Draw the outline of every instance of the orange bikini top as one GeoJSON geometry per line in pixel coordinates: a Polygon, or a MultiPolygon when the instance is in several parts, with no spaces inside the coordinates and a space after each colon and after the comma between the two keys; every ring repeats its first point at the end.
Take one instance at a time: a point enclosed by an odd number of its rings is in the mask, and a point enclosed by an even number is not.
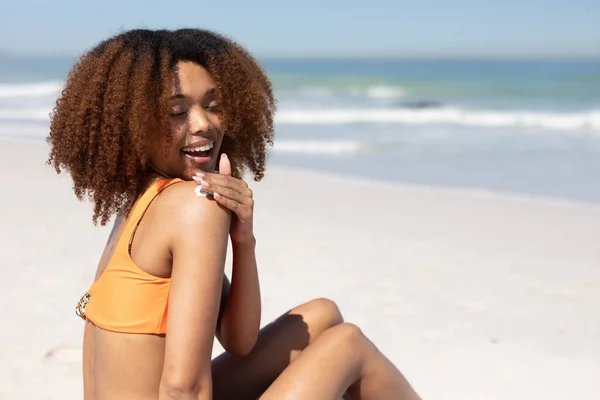
{"type": "Polygon", "coordinates": [[[149,205],[161,191],[173,184],[181,181],[181,179],[165,179],[154,183],[145,191],[132,208],[127,222],[117,242],[112,255],[104,271],[83,296],[76,307],[76,314],[84,319],[88,319],[100,328],[111,331],[126,333],[165,334],[167,323],[168,298],[170,285],[170,278],[157,277],[146,272],[137,266],[132,259],[130,254],[131,246],[136,230],[149,205]]]}

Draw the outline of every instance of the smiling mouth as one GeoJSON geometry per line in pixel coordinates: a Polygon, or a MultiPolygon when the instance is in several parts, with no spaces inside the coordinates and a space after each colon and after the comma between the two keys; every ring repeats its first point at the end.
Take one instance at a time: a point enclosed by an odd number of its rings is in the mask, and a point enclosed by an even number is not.
{"type": "Polygon", "coordinates": [[[194,158],[210,158],[212,154],[214,146],[214,142],[210,143],[200,146],[194,146],[186,147],[181,150],[183,154],[187,155],[194,158]]]}

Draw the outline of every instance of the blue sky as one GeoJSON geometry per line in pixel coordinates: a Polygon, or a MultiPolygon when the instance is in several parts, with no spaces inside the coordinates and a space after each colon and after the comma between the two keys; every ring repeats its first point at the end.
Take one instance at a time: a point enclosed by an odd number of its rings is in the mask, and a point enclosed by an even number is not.
{"type": "Polygon", "coordinates": [[[202,27],[213,29],[232,37],[259,56],[296,56],[459,57],[555,57],[561,58],[600,57],[600,0],[454,0],[387,1],[381,0],[314,0],[292,1],[278,0],[180,1],[104,0],[100,1],[32,0],[6,1],[2,5],[0,15],[0,50],[21,54],[76,55],[108,36],[125,29],[141,27],[157,28],[202,27]]]}

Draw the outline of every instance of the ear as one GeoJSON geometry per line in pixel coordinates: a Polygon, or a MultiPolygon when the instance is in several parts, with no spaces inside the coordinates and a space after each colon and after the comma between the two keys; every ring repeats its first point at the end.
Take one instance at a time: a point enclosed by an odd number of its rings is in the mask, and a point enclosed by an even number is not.
{"type": "Polygon", "coordinates": [[[220,174],[229,175],[231,176],[231,165],[230,161],[225,153],[223,153],[220,158],[219,163],[219,172],[220,174]]]}

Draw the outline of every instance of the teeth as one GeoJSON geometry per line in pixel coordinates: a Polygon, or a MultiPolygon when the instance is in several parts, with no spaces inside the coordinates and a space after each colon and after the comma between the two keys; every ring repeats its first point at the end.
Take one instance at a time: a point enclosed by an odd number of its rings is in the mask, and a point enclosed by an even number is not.
{"type": "Polygon", "coordinates": [[[207,151],[213,148],[214,144],[215,143],[211,143],[203,146],[185,148],[182,150],[192,152],[207,151]]]}

